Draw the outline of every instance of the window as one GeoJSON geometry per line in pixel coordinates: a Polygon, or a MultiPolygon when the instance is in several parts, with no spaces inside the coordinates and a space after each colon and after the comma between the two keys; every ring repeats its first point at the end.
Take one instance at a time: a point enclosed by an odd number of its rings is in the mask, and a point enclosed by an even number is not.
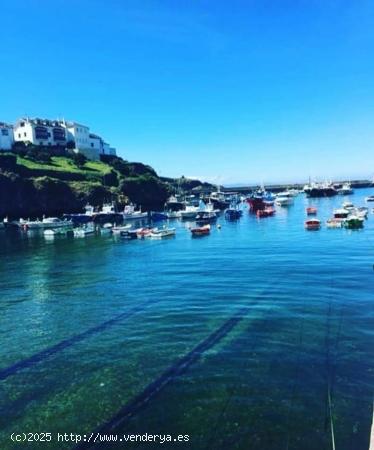
{"type": "Polygon", "coordinates": [[[18,138],[21,138],[21,133],[18,133],[18,138]]]}
{"type": "Polygon", "coordinates": [[[3,136],[8,136],[9,134],[9,133],[8,129],[3,129],[2,128],[1,133],[3,136]]]}
{"type": "Polygon", "coordinates": [[[91,143],[91,147],[94,147],[94,143],[91,143]]]}
{"type": "Polygon", "coordinates": [[[27,134],[28,133],[24,132],[24,136],[25,138],[27,134]]]}

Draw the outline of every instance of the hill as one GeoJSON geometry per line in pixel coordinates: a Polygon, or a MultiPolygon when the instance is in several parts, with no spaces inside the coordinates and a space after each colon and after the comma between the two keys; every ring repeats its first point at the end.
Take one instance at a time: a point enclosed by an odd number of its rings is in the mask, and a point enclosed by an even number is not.
{"type": "MultiPolygon", "coordinates": [[[[24,152],[16,154],[9,152],[0,154],[0,217],[39,217],[43,215],[61,215],[62,213],[82,211],[85,204],[89,203],[95,206],[100,206],[104,203],[114,201],[121,208],[126,204],[131,202],[141,206],[143,210],[158,210],[163,209],[166,200],[177,188],[190,187],[191,180],[184,179],[160,178],[154,169],[139,162],[128,162],[117,156],[103,156],[103,161],[89,161],[80,155],[52,156],[35,150],[31,152],[24,152]]],[[[192,181],[192,187],[203,183],[192,181]]]]}

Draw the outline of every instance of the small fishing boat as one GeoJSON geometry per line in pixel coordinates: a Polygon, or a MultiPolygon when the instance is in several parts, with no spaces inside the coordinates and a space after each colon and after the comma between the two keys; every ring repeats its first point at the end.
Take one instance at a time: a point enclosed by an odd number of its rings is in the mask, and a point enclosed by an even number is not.
{"type": "Polygon", "coordinates": [[[173,211],[171,210],[166,213],[168,219],[178,219],[182,217],[181,211],[173,211]]]}
{"type": "Polygon", "coordinates": [[[354,206],[352,202],[346,201],[348,202],[343,202],[342,204],[342,208],[347,210],[351,210],[354,209],[354,206]]]}
{"type": "Polygon", "coordinates": [[[270,207],[268,207],[263,210],[257,210],[256,215],[258,216],[256,217],[263,218],[273,216],[275,213],[275,209],[270,207]]]}
{"type": "Polygon", "coordinates": [[[316,215],[317,213],[317,208],[315,207],[307,207],[306,210],[307,215],[316,215]]]}
{"type": "Polygon", "coordinates": [[[352,211],[353,215],[355,215],[359,217],[360,218],[367,219],[369,210],[367,207],[357,207],[352,211]]]}
{"type": "Polygon", "coordinates": [[[348,229],[362,229],[364,225],[364,219],[353,215],[345,219],[343,223],[344,227],[348,229]]]}
{"type": "Polygon", "coordinates": [[[140,228],[136,230],[135,230],[139,239],[143,239],[147,237],[149,237],[152,232],[156,232],[158,229],[159,228],[155,228],[143,227],[144,228],[140,228]]]}
{"type": "Polygon", "coordinates": [[[141,209],[137,210],[136,210],[134,205],[130,204],[132,205],[126,205],[122,214],[123,218],[123,220],[138,220],[145,219],[149,216],[147,212],[142,212],[141,209]]]}
{"type": "Polygon", "coordinates": [[[70,220],[65,220],[67,219],[62,220],[58,218],[54,217],[46,218],[44,217],[41,221],[37,220],[33,221],[20,219],[18,226],[24,230],[35,230],[39,229],[40,230],[50,229],[65,228],[72,228],[74,223],[70,220]]]}
{"type": "Polygon", "coordinates": [[[90,225],[88,225],[86,226],[74,229],[73,231],[74,237],[82,237],[91,236],[95,234],[95,230],[94,226],[90,225]]]}
{"type": "Polygon", "coordinates": [[[67,220],[71,220],[74,224],[75,225],[80,225],[85,224],[94,220],[95,213],[94,208],[92,205],[88,204],[84,207],[85,212],[83,213],[77,213],[65,214],[64,213],[63,218],[67,220]]]}
{"type": "Polygon", "coordinates": [[[201,236],[205,235],[210,234],[211,227],[210,224],[206,224],[208,225],[203,225],[205,226],[191,228],[192,237],[193,236],[201,236]]]}
{"type": "Polygon", "coordinates": [[[321,225],[321,224],[320,220],[316,219],[310,219],[306,221],[305,222],[305,226],[306,230],[319,230],[321,225]]]}
{"type": "Polygon", "coordinates": [[[217,218],[217,216],[215,212],[211,211],[201,211],[203,212],[199,212],[196,216],[196,222],[199,223],[210,223],[214,222],[217,218]]]}
{"type": "Polygon", "coordinates": [[[334,217],[327,220],[326,223],[327,228],[331,228],[329,229],[336,228],[342,228],[343,224],[343,219],[337,218],[334,217]]]}
{"type": "Polygon", "coordinates": [[[101,235],[108,235],[112,233],[112,231],[113,225],[110,223],[106,223],[101,227],[100,226],[99,231],[101,235]]]}
{"type": "Polygon", "coordinates": [[[287,191],[286,192],[282,192],[276,195],[275,203],[279,206],[289,206],[293,204],[294,202],[294,196],[287,191]]]}
{"type": "Polygon", "coordinates": [[[125,224],[127,225],[117,226],[112,227],[112,230],[113,234],[118,235],[122,233],[120,232],[127,231],[133,226],[130,224],[125,224]]]}
{"type": "Polygon", "coordinates": [[[184,220],[194,220],[199,212],[199,208],[198,206],[190,205],[186,205],[185,208],[185,210],[180,211],[181,217],[184,220]]]}
{"type": "Polygon", "coordinates": [[[175,228],[164,228],[160,229],[154,230],[148,236],[152,239],[160,239],[175,236],[176,230],[175,232],[175,228]]]}
{"type": "Polygon", "coordinates": [[[231,220],[235,220],[239,219],[242,215],[242,210],[241,210],[237,208],[231,207],[227,209],[226,208],[225,215],[226,219],[231,220]]]}
{"type": "Polygon", "coordinates": [[[68,233],[72,233],[73,229],[71,228],[58,228],[56,229],[45,229],[43,233],[45,237],[49,238],[57,236],[67,235],[68,233]]]}
{"type": "Polygon", "coordinates": [[[343,219],[347,218],[350,213],[351,212],[344,208],[339,208],[341,209],[336,209],[333,214],[335,219],[343,219]]]}
{"type": "Polygon", "coordinates": [[[120,237],[127,240],[133,240],[138,238],[138,236],[136,230],[125,230],[120,232],[120,237]]]}
{"type": "Polygon", "coordinates": [[[374,195],[373,195],[366,197],[365,200],[367,202],[374,202],[374,195]]]}
{"type": "Polygon", "coordinates": [[[353,190],[350,183],[344,183],[341,188],[337,189],[338,194],[341,195],[349,195],[353,194],[353,190]]]}

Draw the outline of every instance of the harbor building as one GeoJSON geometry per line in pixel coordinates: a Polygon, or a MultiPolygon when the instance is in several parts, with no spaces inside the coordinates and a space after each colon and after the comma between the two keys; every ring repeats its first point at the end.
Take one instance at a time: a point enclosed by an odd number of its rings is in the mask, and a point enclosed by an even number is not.
{"type": "Polygon", "coordinates": [[[0,150],[4,151],[11,150],[13,145],[14,140],[13,131],[13,127],[12,125],[1,122],[0,123],[0,150]]]}

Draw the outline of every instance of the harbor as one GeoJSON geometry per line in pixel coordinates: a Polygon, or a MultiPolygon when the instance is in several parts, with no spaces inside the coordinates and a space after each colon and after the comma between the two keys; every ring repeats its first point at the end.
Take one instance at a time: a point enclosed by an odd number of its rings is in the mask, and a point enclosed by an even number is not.
{"type": "MultiPolygon", "coordinates": [[[[93,233],[45,235],[45,228],[6,227],[0,234],[3,263],[1,275],[4,296],[1,305],[0,325],[2,333],[0,380],[3,400],[0,445],[3,450],[16,449],[7,436],[16,430],[88,433],[157,433],[190,435],[185,449],[246,449],[250,440],[252,449],[317,449],[369,450],[372,413],[372,375],[370,362],[371,292],[374,216],[369,205],[373,189],[355,189],[351,195],[313,198],[298,192],[286,203],[267,192],[254,192],[221,211],[211,208],[201,224],[190,216],[166,219],[156,216],[129,218],[130,213],[140,214],[140,207],[126,208],[126,219],[117,225],[107,225],[108,215],[96,223],[75,224],[72,231],[92,227],[93,233]],[[326,222],[345,207],[368,208],[362,229],[331,229],[326,222]],[[274,213],[265,217],[250,210],[253,196],[271,204],[263,207],[274,209],[274,213]],[[308,218],[317,218],[322,223],[317,232],[310,232],[304,227],[308,218]]],[[[74,448],[68,443],[60,443],[59,450],[74,448]]],[[[102,448],[82,443],[77,448],[102,448]]],[[[55,449],[55,444],[44,443],[43,448],[55,449]]],[[[108,207],[105,214],[119,214],[108,207]]],[[[288,198],[284,191],[278,198],[288,198]]]]}

